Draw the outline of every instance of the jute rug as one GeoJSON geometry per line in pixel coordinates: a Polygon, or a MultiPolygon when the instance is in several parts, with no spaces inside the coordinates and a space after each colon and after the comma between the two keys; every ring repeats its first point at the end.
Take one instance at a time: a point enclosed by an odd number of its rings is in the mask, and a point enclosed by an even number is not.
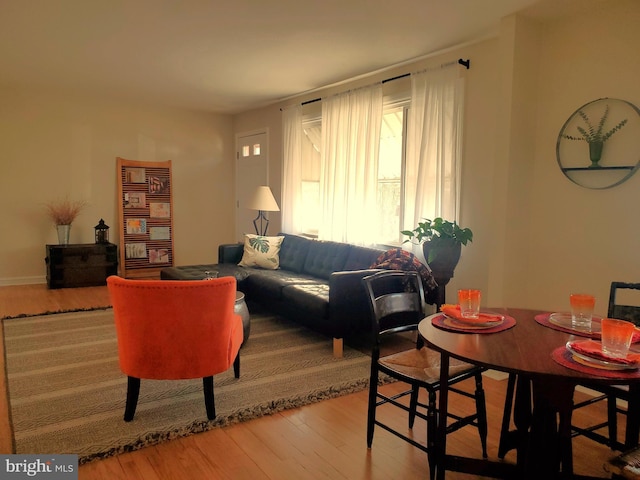
{"type": "Polygon", "coordinates": [[[139,403],[134,420],[129,423],[123,421],[127,378],[119,371],[113,313],[109,310],[58,314],[3,320],[4,328],[10,401],[17,453],[39,453],[78,454],[81,463],[137,449],[177,437],[184,436],[364,389],[368,384],[370,357],[345,346],[344,359],[334,359],[331,341],[280,317],[252,314],[251,335],[241,351],[241,374],[239,380],[234,378],[232,369],[214,377],[217,418],[209,422],[206,417],[201,379],[180,381],[142,380],[139,403]]]}

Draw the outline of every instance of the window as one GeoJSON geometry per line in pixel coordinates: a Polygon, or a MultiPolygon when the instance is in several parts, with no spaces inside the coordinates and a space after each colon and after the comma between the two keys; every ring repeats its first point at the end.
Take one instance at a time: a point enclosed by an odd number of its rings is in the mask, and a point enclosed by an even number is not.
{"type": "Polygon", "coordinates": [[[382,122],[378,168],[377,197],[377,209],[375,222],[376,232],[375,242],[381,244],[392,244],[400,242],[400,220],[403,207],[403,195],[404,139],[406,112],[407,106],[389,106],[384,109],[382,122]]]}
{"type": "Polygon", "coordinates": [[[316,234],[323,239],[357,243],[400,244],[403,239],[399,231],[413,228],[420,219],[439,217],[457,220],[459,214],[461,157],[464,96],[464,79],[456,68],[438,68],[411,73],[410,89],[399,84],[383,93],[377,84],[334,95],[322,102],[322,113],[317,107],[309,107],[304,114],[300,105],[286,109],[283,119],[286,146],[284,152],[283,225],[297,233],[316,234]],[[325,141],[331,145],[323,152],[325,141]]]}
{"type": "MultiPolygon", "coordinates": [[[[396,244],[400,242],[400,220],[403,206],[402,201],[404,153],[404,138],[407,102],[387,105],[384,109],[380,140],[380,147],[378,167],[377,198],[378,208],[372,223],[372,243],[385,244],[396,244]]],[[[302,230],[305,234],[316,235],[318,230],[317,222],[320,217],[320,190],[321,130],[322,126],[321,117],[303,120],[302,156],[304,160],[302,166],[302,203],[304,212],[302,230]]]]}
{"type": "Polygon", "coordinates": [[[320,207],[320,165],[321,157],[320,153],[321,133],[321,119],[317,117],[314,119],[303,121],[303,132],[301,149],[303,158],[302,167],[301,192],[302,202],[302,210],[304,214],[301,218],[301,231],[306,234],[313,236],[317,235],[318,231],[318,222],[321,214],[320,207]]]}

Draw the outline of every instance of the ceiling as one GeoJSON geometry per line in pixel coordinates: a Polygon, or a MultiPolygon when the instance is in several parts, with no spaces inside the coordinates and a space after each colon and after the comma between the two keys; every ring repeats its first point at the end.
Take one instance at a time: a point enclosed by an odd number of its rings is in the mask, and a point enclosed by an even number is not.
{"type": "Polygon", "coordinates": [[[448,48],[485,37],[497,31],[500,18],[532,5],[548,2],[572,4],[583,0],[194,0],[0,0],[0,86],[26,86],[70,89],[75,91],[179,107],[225,113],[236,113],[269,104],[288,97],[433,54],[448,48]]]}

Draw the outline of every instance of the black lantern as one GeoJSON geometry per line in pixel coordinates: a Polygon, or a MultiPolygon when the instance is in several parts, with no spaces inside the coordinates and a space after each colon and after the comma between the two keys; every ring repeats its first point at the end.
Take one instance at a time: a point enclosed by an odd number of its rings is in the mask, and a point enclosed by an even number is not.
{"type": "Polygon", "coordinates": [[[100,219],[99,223],[95,227],[95,244],[104,244],[109,243],[109,236],[108,229],[109,231],[109,226],[105,224],[103,219],[100,219]]]}

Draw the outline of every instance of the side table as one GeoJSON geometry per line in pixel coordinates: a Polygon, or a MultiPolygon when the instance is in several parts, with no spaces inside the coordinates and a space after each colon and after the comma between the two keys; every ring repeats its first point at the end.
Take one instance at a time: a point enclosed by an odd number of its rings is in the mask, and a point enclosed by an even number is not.
{"type": "Polygon", "coordinates": [[[236,294],[236,298],[233,312],[241,316],[243,325],[243,332],[244,336],[243,341],[243,345],[248,340],[250,332],[250,314],[246,304],[245,299],[244,293],[237,291],[236,294]]]}

